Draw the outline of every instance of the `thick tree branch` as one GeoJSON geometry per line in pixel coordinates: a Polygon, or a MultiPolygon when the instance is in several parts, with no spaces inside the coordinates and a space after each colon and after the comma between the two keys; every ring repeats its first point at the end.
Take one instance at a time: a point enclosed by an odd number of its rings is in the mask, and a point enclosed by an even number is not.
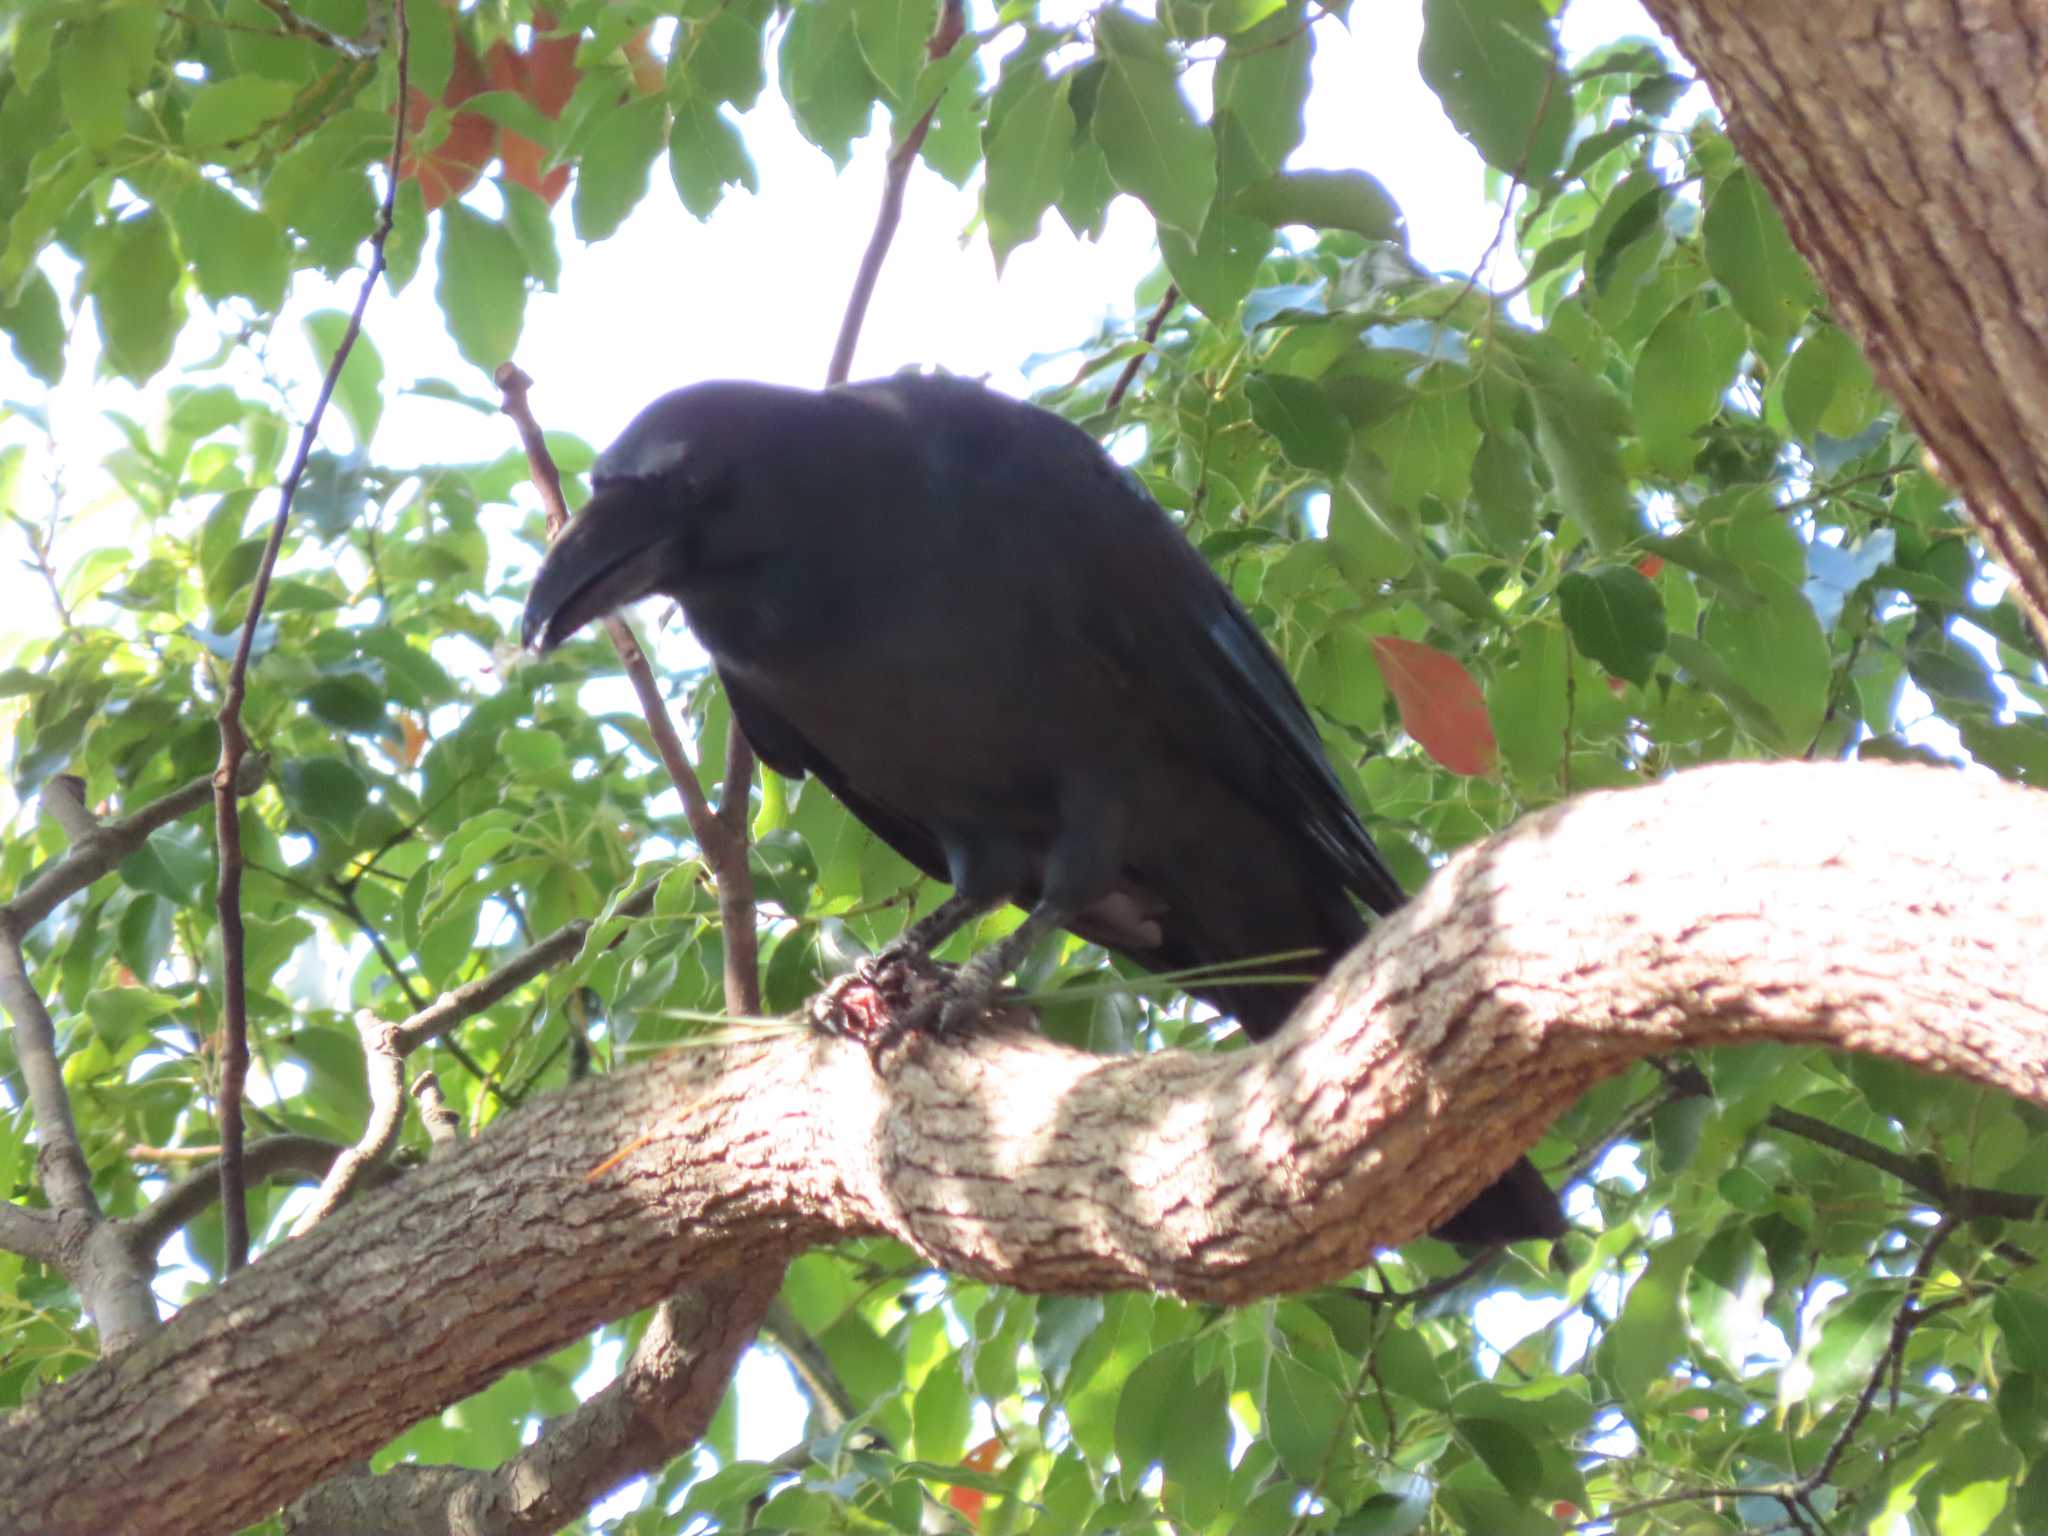
{"type": "Polygon", "coordinates": [[[782,1281],[782,1268],[772,1265],[735,1271],[660,1304],[620,1376],[579,1408],[546,1424],[532,1445],[496,1468],[481,1471],[449,1466],[397,1465],[384,1474],[336,1478],[287,1511],[286,1529],[293,1536],[356,1536],[371,1529],[389,1536],[550,1536],[632,1477],[651,1474],[702,1437],[726,1390],[731,1375],[782,1281]]]}
{"type": "Polygon", "coordinates": [[[243,1097],[249,1063],[244,926],[241,907],[243,857],[239,808],[241,767],[250,750],[242,716],[254,639],[298,489],[308,465],[326,409],[359,334],[370,297],[385,268],[386,246],[393,227],[405,135],[410,29],[403,4],[392,5],[396,26],[396,100],[383,201],[371,239],[369,266],[280,488],[279,504],[253,578],[249,601],[217,716],[222,749],[212,781],[218,866],[216,902],[221,940],[222,1025],[220,1029],[218,1114],[222,1147],[219,1164],[226,1267],[230,1274],[247,1263],[250,1242],[245,1195],[243,1097]]]}
{"type": "Polygon", "coordinates": [[[69,1378],[0,1426],[15,1454],[0,1460],[0,1527],[30,1536],[114,1529],[146,1485],[158,1536],[233,1530],[369,1452],[398,1430],[594,1326],[671,1294],[850,1235],[887,1232],[952,1272],[1035,1290],[1161,1289],[1228,1304],[1331,1281],[1458,1208],[1588,1085],[1646,1055],[1682,1047],[1769,1040],[1857,1049],[2048,1102],[2048,795],[1934,770],[1777,764],[1700,770],[1650,788],[1584,796],[1465,852],[1353,953],[1278,1037],[1248,1051],[1094,1058],[1006,1026],[908,1042],[875,1060],[845,1039],[795,1035],[682,1053],[538,1102],[407,1177],[404,1194],[366,1198],[191,1306],[137,1349],[69,1378]],[[247,1422],[279,1427],[259,1445],[225,1432],[247,1422]]]}
{"type": "Polygon", "coordinates": [[[1715,0],[1645,0],[1646,8],[1709,82],[1745,164],[1760,176],[1843,321],[1957,489],[1997,557],[2014,573],[2036,631],[2048,642],[2048,317],[2048,269],[2038,257],[2048,232],[2048,151],[2038,130],[2040,81],[2048,71],[2048,32],[2028,6],[1874,5],[1867,0],[1805,0],[1795,5],[1731,5],[1715,0]],[[1955,338],[1968,338],[1968,358],[1955,357],[1955,338]]]}

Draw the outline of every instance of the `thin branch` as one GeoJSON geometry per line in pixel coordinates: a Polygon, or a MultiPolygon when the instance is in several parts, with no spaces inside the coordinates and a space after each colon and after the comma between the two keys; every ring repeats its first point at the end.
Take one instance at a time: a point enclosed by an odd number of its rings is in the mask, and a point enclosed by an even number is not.
{"type": "Polygon", "coordinates": [[[41,807],[56,820],[65,833],[68,843],[75,847],[88,842],[100,831],[100,822],[84,801],[85,783],[84,778],[68,773],[54,776],[41,796],[41,807]]]}
{"type": "MultiPolygon", "coordinates": [[[[219,1195],[218,1147],[170,1149],[130,1148],[130,1155],[146,1162],[200,1157],[206,1160],[171,1186],[143,1211],[119,1223],[130,1246],[140,1255],[153,1255],[165,1241],[211,1206],[219,1195]]],[[[282,1133],[258,1139],[245,1148],[244,1173],[253,1184],[290,1175],[311,1179],[321,1179],[346,1148],[340,1143],[301,1133],[282,1133]]],[[[378,1181],[398,1176],[386,1168],[378,1173],[378,1181]]]]}
{"type": "MultiPolygon", "coordinates": [[[[220,1168],[226,1268],[231,1273],[248,1262],[249,1241],[243,1160],[243,1095],[249,1065],[245,941],[241,905],[242,849],[237,783],[249,746],[241,716],[255,635],[298,488],[304,476],[325,411],[358,336],[371,294],[384,270],[386,245],[393,227],[405,133],[410,35],[404,4],[392,4],[397,29],[396,84],[398,102],[386,172],[387,183],[377,225],[371,236],[369,266],[336,350],[331,359],[280,490],[280,501],[253,582],[249,603],[218,714],[222,750],[213,780],[216,836],[219,858],[217,899],[222,947],[222,1022],[217,1113],[222,1141],[220,1168]]],[[[278,0],[269,0],[270,9],[290,24],[300,20],[278,0]]]]}
{"type": "Polygon", "coordinates": [[[728,1014],[741,1017],[757,1016],[761,1010],[755,890],[748,853],[750,793],[755,754],[736,718],[728,726],[724,775],[717,818],[728,834],[729,846],[713,867],[720,914],[723,961],[723,989],[728,1014]]]}
{"type": "MultiPolygon", "coordinates": [[[[120,821],[99,824],[90,839],[74,843],[67,855],[45,868],[0,909],[0,928],[24,939],[57,905],[111,872],[141,847],[151,834],[206,803],[213,790],[210,774],[175,790],[120,821]]],[[[268,763],[258,753],[247,759],[240,790],[245,796],[259,786],[268,763]]]]}
{"type": "MultiPolygon", "coordinates": [[[[847,382],[867,309],[900,219],[909,172],[927,135],[939,103],[936,99],[889,155],[875,227],[861,261],[827,371],[827,385],[847,382]]],[[[963,0],[942,0],[942,8],[925,52],[935,61],[948,55],[965,31],[963,0]]]]}
{"type": "MultiPolygon", "coordinates": [[[[402,1057],[507,997],[525,983],[573,957],[594,924],[590,919],[579,919],[566,924],[487,975],[445,993],[394,1028],[394,1044],[402,1057]]],[[[642,916],[651,908],[656,886],[650,882],[620,901],[614,909],[615,916],[642,916]]]]}
{"type": "MultiPolygon", "coordinates": [[[[614,613],[603,622],[638,701],[660,759],[681,800],[685,816],[717,888],[725,953],[725,996],[728,1013],[749,1017],[760,1010],[755,907],[745,823],[752,757],[751,748],[733,749],[730,739],[741,736],[735,723],[729,734],[724,802],[720,814],[712,810],[696,767],[690,763],[644,651],[628,621],[614,613]]],[[[549,539],[558,537],[569,516],[561,490],[560,477],[527,399],[533,380],[509,362],[494,376],[503,396],[503,409],[517,426],[529,464],[530,477],[542,502],[549,539]]]]}
{"type": "Polygon", "coordinates": [[[1903,1156],[1859,1136],[1796,1111],[1773,1108],[1764,1123],[1850,1156],[1888,1173],[1924,1195],[1946,1215],[1966,1220],[1987,1217],[2024,1222],[2041,1219],[2044,1197],[1973,1186],[1952,1185],[1931,1161],[1903,1156]]]}
{"type": "Polygon", "coordinates": [[[13,1253],[51,1267],[59,1267],[63,1250],[61,1218],[56,1212],[30,1209],[7,1201],[0,1201],[0,1252],[13,1253]]]}
{"type": "Polygon", "coordinates": [[[410,1090],[420,1105],[421,1121],[436,1152],[459,1143],[462,1138],[459,1119],[448,1104],[440,1086],[437,1074],[430,1070],[421,1072],[414,1080],[410,1090]]]}
{"type": "Polygon", "coordinates": [[[364,1129],[357,1142],[333,1160],[314,1199],[292,1228],[292,1236],[301,1236],[341,1206],[372,1171],[382,1165],[397,1142],[403,1123],[406,1096],[401,1057],[397,1045],[395,1028],[366,1009],[357,1011],[354,1022],[363,1046],[371,1105],[364,1129]]]}
{"type": "MultiPolygon", "coordinates": [[[[355,62],[373,62],[381,51],[381,38],[372,35],[360,41],[332,31],[300,15],[282,0],[256,0],[260,5],[278,19],[281,31],[287,35],[313,42],[355,62]]],[[[400,101],[404,99],[406,38],[405,21],[400,19],[400,101]]],[[[370,27],[377,27],[376,11],[373,6],[370,27]]],[[[222,24],[212,18],[205,18],[210,25],[222,24]]]]}
{"type": "Polygon", "coordinates": [[[1145,327],[1142,338],[1144,346],[1129,358],[1114,384],[1105,402],[1105,409],[1112,412],[1118,408],[1135,378],[1145,357],[1150,355],[1165,320],[1180,296],[1176,285],[1169,284],[1145,327]]]}

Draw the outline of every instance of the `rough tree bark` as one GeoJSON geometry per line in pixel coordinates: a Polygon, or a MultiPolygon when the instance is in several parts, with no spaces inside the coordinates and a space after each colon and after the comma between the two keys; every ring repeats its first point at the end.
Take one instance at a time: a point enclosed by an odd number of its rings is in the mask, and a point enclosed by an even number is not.
{"type": "Polygon", "coordinates": [[[2048,12],[2026,0],[1801,0],[1795,4],[1717,0],[1645,0],[1646,8],[1708,81],[1746,164],[1762,179],[1845,324],[1969,507],[1989,546],[2020,582],[2037,632],[2048,640],[2048,263],[2048,102],[2048,12]]]}
{"type": "Polygon", "coordinates": [[[861,1233],[892,1233],[950,1271],[1031,1289],[1093,1291],[1142,1285],[1229,1303],[1327,1282],[1456,1208],[1592,1082],[1651,1051],[1734,1040],[1796,1041],[1864,1049],[2048,1103],[2048,795],[1927,769],[1783,765],[1705,769],[1654,787],[1585,797],[1534,817],[1458,858],[1342,966],[1279,1037],[1246,1052],[1093,1058],[1012,1027],[947,1042],[915,1038],[876,1061],[849,1042],[800,1034],[673,1057],[545,1100],[263,1258],[134,1348],[81,1372],[0,1424],[0,1528],[24,1536],[87,1536],[124,1528],[143,1497],[157,1536],[230,1531],[266,1513],[514,1365],[685,1286],[726,1287],[809,1246],[861,1233]]]}

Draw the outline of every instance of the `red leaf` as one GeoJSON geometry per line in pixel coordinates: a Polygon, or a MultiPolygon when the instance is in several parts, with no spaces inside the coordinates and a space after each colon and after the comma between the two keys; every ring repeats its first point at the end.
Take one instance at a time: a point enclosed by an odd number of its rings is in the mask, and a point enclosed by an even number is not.
{"type": "Polygon", "coordinates": [[[1474,777],[1491,772],[1497,759],[1496,742],[1481,691],[1469,672],[1453,657],[1433,647],[1395,637],[1372,636],[1375,659],[1399,709],[1404,729],[1435,761],[1455,773],[1474,777]]]}
{"type": "Polygon", "coordinates": [[[1647,579],[1653,580],[1660,574],[1665,562],[1661,556],[1654,554],[1646,554],[1636,564],[1637,571],[1647,579]]]}
{"type": "MultiPolygon", "coordinates": [[[[979,1489],[954,1486],[948,1488],[947,1501],[964,1515],[971,1524],[978,1524],[987,1495],[979,1489]]],[[[1003,1447],[1001,1439],[993,1437],[982,1442],[967,1452],[961,1465],[980,1473],[991,1473],[1003,1447]]]]}
{"type": "MultiPolygon", "coordinates": [[[[456,114],[442,143],[421,155],[409,139],[400,166],[400,179],[418,179],[426,208],[431,211],[462,194],[475,183],[496,152],[497,128],[493,120],[476,113],[463,112],[456,114]]],[[[486,88],[484,68],[464,39],[457,37],[451,76],[441,99],[444,105],[457,106],[486,88]]],[[[409,135],[423,127],[432,104],[422,91],[407,89],[406,122],[409,135]]]]}

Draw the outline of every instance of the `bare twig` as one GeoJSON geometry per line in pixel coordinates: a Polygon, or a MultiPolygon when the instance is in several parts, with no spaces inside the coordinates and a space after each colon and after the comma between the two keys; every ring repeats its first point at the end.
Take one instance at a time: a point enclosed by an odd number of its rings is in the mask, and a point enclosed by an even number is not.
{"type": "MultiPolygon", "coordinates": [[[[381,41],[373,32],[364,39],[354,39],[332,31],[302,16],[282,0],[256,0],[277,19],[284,34],[313,42],[356,62],[373,62],[381,50],[381,41]]],[[[405,22],[400,19],[400,98],[403,102],[405,82],[405,22]]],[[[378,7],[371,7],[371,27],[376,27],[378,7]]],[[[220,25],[211,18],[207,18],[209,24],[220,25]]]]}
{"type": "MultiPolygon", "coordinates": [[[[254,638],[295,499],[325,412],[360,330],[369,299],[385,267],[385,248],[392,229],[405,135],[410,33],[404,5],[393,4],[397,31],[396,71],[398,100],[379,221],[371,237],[369,266],[334,355],[329,364],[280,491],[280,501],[254,578],[248,607],[218,714],[222,753],[213,779],[219,861],[217,900],[222,942],[222,1023],[217,1113],[222,1141],[220,1168],[226,1268],[230,1273],[248,1263],[249,1239],[245,1195],[242,1101],[248,1066],[245,941],[240,892],[243,858],[236,783],[249,746],[241,716],[254,638]]],[[[273,0],[272,8],[282,19],[297,20],[295,13],[273,0]]]]}
{"type": "Polygon", "coordinates": [[[429,1070],[421,1072],[414,1080],[410,1090],[420,1105],[421,1121],[436,1151],[460,1142],[460,1121],[448,1104],[440,1086],[437,1074],[429,1070]]]}
{"type": "MultiPolygon", "coordinates": [[[[908,176],[940,103],[936,99],[889,155],[875,227],[861,261],[827,371],[827,384],[845,383],[849,376],[865,315],[900,219],[908,176]]],[[[942,0],[941,11],[925,51],[933,61],[947,56],[965,31],[963,0],[942,0]]]]}
{"type": "Polygon", "coordinates": [[[1142,338],[1144,346],[1129,358],[1114,384],[1105,402],[1105,409],[1112,412],[1118,408],[1135,378],[1144,359],[1150,354],[1165,320],[1180,297],[1176,285],[1169,284],[1145,327],[1142,338]]]}
{"type": "Polygon", "coordinates": [[[728,1014],[744,1017],[758,1015],[761,1009],[754,887],[748,855],[748,816],[754,759],[753,751],[736,719],[729,721],[724,772],[718,818],[731,838],[726,864],[714,867],[720,914],[723,960],[723,986],[728,1014]]]}
{"type": "Polygon", "coordinates": [[[403,1123],[405,1092],[402,1062],[397,1043],[395,1027],[366,1010],[359,1010],[353,1019],[363,1046],[371,1105],[365,1127],[357,1142],[333,1160],[312,1203],[293,1226],[293,1236],[302,1235],[342,1205],[373,1168],[381,1166],[397,1142],[403,1123]]]}

